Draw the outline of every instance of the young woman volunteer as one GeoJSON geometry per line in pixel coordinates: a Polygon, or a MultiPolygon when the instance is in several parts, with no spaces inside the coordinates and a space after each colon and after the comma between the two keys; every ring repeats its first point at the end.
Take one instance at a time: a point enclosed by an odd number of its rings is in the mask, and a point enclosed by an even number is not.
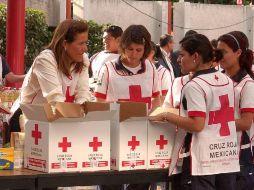
{"type": "MultiPolygon", "coordinates": [[[[212,68],[213,50],[211,45],[207,37],[201,34],[196,34],[186,37],[180,41],[181,48],[180,53],[181,66],[187,72],[193,72],[192,78],[182,89],[180,108],[180,116],[166,112],[150,118],[151,121],[165,121],[170,122],[178,126],[181,131],[181,138],[178,138],[173,152],[179,153],[179,157],[183,158],[181,184],[181,190],[235,190],[235,172],[239,171],[237,144],[236,129],[234,119],[234,94],[233,83],[230,78],[218,71],[212,68]]],[[[171,169],[175,167],[176,161],[172,159],[171,169]]]]}
{"type": "Polygon", "coordinates": [[[218,49],[222,52],[223,58],[219,61],[220,65],[224,70],[226,75],[227,75],[232,79],[234,83],[235,99],[235,115],[237,132],[239,149],[240,153],[240,165],[241,171],[237,178],[237,190],[241,190],[252,189],[254,185],[254,181],[253,158],[251,151],[251,147],[250,138],[252,138],[254,133],[254,128],[250,128],[253,122],[254,114],[254,101],[253,97],[254,91],[254,75],[251,69],[253,60],[253,54],[249,47],[249,43],[247,38],[245,34],[239,31],[234,31],[223,35],[218,38],[218,49]]]}
{"type": "Polygon", "coordinates": [[[158,73],[154,65],[147,60],[146,59],[151,49],[151,38],[150,34],[144,26],[140,25],[130,25],[124,32],[121,39],[120,46],[122,54],[118,59],[106,63],[99,73],[98,84],[97,88],[95,90],[95,96],[98,101],[122,101],[143,102],[148,104],[149,109],[153,109],[160,105],[160,98],[159,100],[160,90],[158,80],[158,73]]]}
{"type": "MultiPolygon", "coordinates": [[[[123,34],[120,42],[121,56],[117,59],[106,63],[99,73],[99,79],[98,77],[97,87],[94,94],[98,102],[99,101],[122,101],[143,102],[148,104],[148,108],[151,110],[155,108],[160,105],[160,89],[158,83],[158,73],[154,65],[147,60],[146,59],[151,49],[151,35],[144,26],[140,25],[131,25],[125,30],[123,34]]],[[[132,184],[127,187],[127,190],[148,190],[150,185],[151,184],[132,184]]],[[[114,189],[118,190],[122,188],[119,186],[111,187],[107,186],[103,186],[102,190],[107,189],[114,189]]]]}

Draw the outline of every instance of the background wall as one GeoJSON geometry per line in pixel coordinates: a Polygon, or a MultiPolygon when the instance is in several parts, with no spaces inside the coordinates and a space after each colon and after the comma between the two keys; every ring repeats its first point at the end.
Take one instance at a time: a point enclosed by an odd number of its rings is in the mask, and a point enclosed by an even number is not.
{"type": "Polygon", "coordinates": [[[220,5],[206,4],[197,4],[185,2],[183,3],[174,3],[174,28],[173,26],[174,33],[174,38],[177,45],[180,39],[181,40],[187,30],[192,29],[198,32],[207,35],[211,39],[216,39],[221,35],[228,32],[235,30],[239,30],[243,32],[248,36],[250,43],[251,48],[253,48],[253,6],[220,5]]]}

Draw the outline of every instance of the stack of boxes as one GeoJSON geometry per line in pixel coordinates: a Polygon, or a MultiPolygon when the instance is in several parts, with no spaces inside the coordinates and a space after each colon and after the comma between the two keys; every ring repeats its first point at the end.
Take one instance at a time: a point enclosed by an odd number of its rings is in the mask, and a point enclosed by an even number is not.
{"type": "Polygon", "coordinates": [[[53,114],[50,104],[40,105],[21,105],[22,110],[28,119],[25,129],[26,138],[25,139],[25,167],[27,168],[50,173],[57,172],[90,171],[105,170],[110,170],[110,120],[115,111],[110,111],[110,104],[90,103],[86,103],[86,116],[81,118],[81,106],[77,104],[63,103],[58,103],[56,106],[56,114],[53,114]]]}
{"type": "Polygon", "coordinates": [[[28,119],[25,129],[25,143],[24,166],[30,169],[46,172],[61,172],[86,171],[117,170],[158,169],[169,167],[172,148],[174,142],[175,126],[168,123],[152,123],[148,121],[146,104],[140,103],[123,102],[119,103],[105,103],[87,102],[85,105],[85,117],[81,117],[82,108],[79,104],[65,103],[57,103],[54,111],[49,104],[39,105],[21,105],[21,109],[28,119]]]}

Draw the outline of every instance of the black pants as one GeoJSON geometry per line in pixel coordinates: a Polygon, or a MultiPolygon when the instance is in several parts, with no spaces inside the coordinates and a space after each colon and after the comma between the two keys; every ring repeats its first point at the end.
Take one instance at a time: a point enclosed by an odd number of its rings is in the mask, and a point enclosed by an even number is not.
{"type": "Polygon", "coordinates": [[[240,171],[237,175],[237,190],[252,190],[254,186],[254,170],[253,165],[248,165],[246,166],[241,166],[240,171]]]}
{"type": "Polygon", "coordinates": [[[182,174],[181,173],[179,174],[172,175],[171,179],[172,177],[171,184],[172,184],[171,187],[172,190],[180,190],[181,188],[181,184],[182,174]]]}
{"type": "Polygon", "coordinates": [[[219,174],[211,175],[195,176],[191,176],[190,173],[190,157],[186,157],[188,158],[184,158],[183,164],[183,168],[181,180],[181,190],[236,190],[236,173],[231,173],[219,174]]]}

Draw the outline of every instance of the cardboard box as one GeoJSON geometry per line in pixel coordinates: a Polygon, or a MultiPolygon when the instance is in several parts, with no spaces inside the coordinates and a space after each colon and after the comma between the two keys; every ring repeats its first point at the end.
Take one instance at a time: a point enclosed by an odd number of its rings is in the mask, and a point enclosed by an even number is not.
{"type": "Polygon", "coordinates": [[[118,171],[129,170],[146,169],[147,163],[147,108],[146,104],[142,103],[123,102],[119,103],[120,108],[119,109],[120,111],[118,117],[113,119],[115,120],[111,122],[111,169],[120,170],[118,171]]]}
{"type": "Polygon", "coordinates": [[[8,148],[0,148],[0,170],[6,170],[13,169],[14,167],[14,148],[12,147],[8,148]]]}
{"type": "MultiPolygon", "coordinates": [[[[39,105],[20,105],[23,112],[28,119],[25,129],[25,143],[24,166],[26,168],[32,169],[45,172],[70,172],[83,170],[80,162],[85,162],[87,153],[91,147],[86,143],[96,139],[90,137],[98,137],[97,140],[103,140],[103,145],[107,146],[108,150],[107,154],[105,149],[99,149],[104,151],[100,152],[103,156],[103,161],[110,161],[109,150],[110,139],[109,135],[110,131],[110,125],[109,123],[111,115],[111,111],[103,111],[103,114],[99,111],[90,112],[90,110],[86,110],[87,114],[85,117],[81,117],[82,110],[81,105],[69,103],[57,103],[54,111],[49,104],[39,105]],[[92,127],[97,124],[97,129],[92,127]]],[[[98,170],[98,166],[97,168],[93,166],[93,170],[98,170]]]]}
{"type": "MultiPolygon", "coordinates": [[[[147,169],[157,169],[168,168],[171,162],[171,155],[175,139],[176,131],[176,126],[170,123],[166,122],[148,122],[148,162],[147,169]]],[[[150,114],[150,116],[152,116],[165,112],[170,112],[176,114],[180,113],[178,109],[166,108],[162,108],[160,107],[150,114]]]]}
{"type": "Polygon", "coordinates": [[[113,104],[106,103],[90,102],[85,103],[86,116],[84,120],[84,125],[82,128],[82,132],[80,135],[80,141],[81,139],[80,145],[83,151],[79,151],[81,158],[81,167],[80,171],[93,171],[110,170],[110,121],[113,116],[118,113],[115,111],[110,111],[113,104]]]}

